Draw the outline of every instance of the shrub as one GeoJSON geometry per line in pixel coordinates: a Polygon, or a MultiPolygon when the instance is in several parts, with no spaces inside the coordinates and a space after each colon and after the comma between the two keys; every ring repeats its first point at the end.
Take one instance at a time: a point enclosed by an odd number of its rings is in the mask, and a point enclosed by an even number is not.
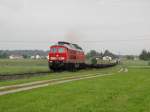
{"type": "Polygon", "coordinates": [[[150,66],[150,60],[148,63],[148,66],[150,66]]]}
{"type": "Polygon", "coordinates": [[[97,61],[94,57],[91,61],[92,64],[97,64],[97,61]]]}

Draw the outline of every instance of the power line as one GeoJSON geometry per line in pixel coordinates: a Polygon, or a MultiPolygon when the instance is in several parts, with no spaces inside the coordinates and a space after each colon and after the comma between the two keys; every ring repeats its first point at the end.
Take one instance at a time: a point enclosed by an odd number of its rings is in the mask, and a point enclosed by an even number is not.
{"type": "MultiPolygon", "coordinates": [[[[150,38],[144,39],[138,38],[140,39],[120,39],[106,40],[96,40],[92,41],[88,40],[82,41],[84,40],[79,41],[75,41],[73,42],[86,43],[102,43],[106,42],[104,43],[109,42],[131,42],[135,41],[133,42],[142,41],[150,40],[150,38]]],[[[20,44],[24,43],[35,44],[40,44],[51,43],[55,43],[58,41],[45,41],[47,40],[43,41],[36,41],[38,40],[31,41],[27,40],[29,41],[17,40],[1,40],[0,43],[9,43],[14,44],[19,43],[20,44]]]]}
{"type": "Polygon", "coordinates": [[[87,41],[83,41],[81,42],[92,43],[96,43],[109,42],[131,42],[135,41],[133,42],[137,41],[135,42],[139,41],[143,41],[150,40],[150,38],[148,39],[121,39],[107,40],[101,40],[87,41]]]}

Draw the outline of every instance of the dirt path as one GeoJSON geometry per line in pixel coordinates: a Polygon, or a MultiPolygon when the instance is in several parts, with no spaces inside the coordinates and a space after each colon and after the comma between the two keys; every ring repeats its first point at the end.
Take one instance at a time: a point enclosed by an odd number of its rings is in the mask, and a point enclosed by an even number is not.
{"type": "Polygon", "coordinates": [[[32,82],[32,83],[21,84],[9,86],[0,87],[0,95],[11,94],[9,93],[14,93],[22,91],[29,90],[36,88],[50,86],[48,85],[53,85],[69,82],[79,80],[88,79],[92,78],[105,76],[112,75],[114,74],[87,74],[89,75],[75,76],[63,78],[54,79],[41,81],[32,82]]]}
{"type": "Polygon", "coordinates": [[[124,72],[128,72],[128,68],[122,68],[124,67],[120,68],[121,69],[117,72],[119,73],[124,72]]]}
{"type": "Polygon", "coordinates": [[[128,72],[128,69],[126,68],[125,67],[124,72],[128,72]]]}
{"type": "Polygon", "coordinates": [[[118,71],[119,73],[123,71],[123,68],[122,68],[118,71]]]}

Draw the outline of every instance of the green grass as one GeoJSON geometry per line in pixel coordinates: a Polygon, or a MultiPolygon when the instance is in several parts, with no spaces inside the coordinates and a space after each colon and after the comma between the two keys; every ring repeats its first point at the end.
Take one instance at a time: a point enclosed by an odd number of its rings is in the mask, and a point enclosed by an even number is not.
{"type": "Polygon", "coordinates": [[[148,66],[150,66],[150,60],[148,63],[148,66]]]}
{"type": "Polygon", "coordinates": [[[123,64],[126,66],[148,66],[148,61],[136,60],[132,61],[134,60],[126,60],[122,62],[124,63],[123,64]]]}
{"type": "Polygon", "coordinates": [[[129,69],[129,73],[117,73],[111,76],[107,76],[96,78],[71,82],[58,85],[45,87],[23,92],[1,96],[0,97],[0,112],[27,112],[25,111],[32,112],[48,112],[46,111],[53,112],[149,112],[150,110],[150,69],[143,70],[137,69],[129,69]]]}
{"type": "Polygon", "coordinates": [[[44,71],[48,71],[48,63],[46,59],[44,60],[39,60],[23,59],[16,60],[4,59],[0,59],[0,75],[4,74],[8,74],[23,73],[33,72],[44,71]]]}
{"type": "MultiPolygon", "coordinates": [[[[67,83],[50,86],[45,87],[17,93],[0,96],[0,112],[150,112],[150,68],[143,68],[142,66],[146,65],[139,61],[140,62],[130,62],[128,65],[126,61],[122,64],[130,70],[127,72],[117,72],[120,66],[104,69],[95,69],[83,70],[76,72],[69,72],[55,73],[50,75],[37,78],[29,79],[30,81],[37,80],[53,78],[57,78],[72,75],[79,75],[93,73],[91,74],[98,73],[115,73],[110,76],[106,76],[83,80],[70,82],[67,83]],[[141,66],[142,68],[131,68],[130,66],[141,66]]],[[[1,83],[7,83],[3,82],[1,83]]],[[[28,79],[23,79],[26,80],[28,79]]],[[[16,80],[19,81],[21,80],[16,80]]]]}
{"type": "Polygon", "coordinates": [[[59,78],[66,77],[81,75],[93,74],[100,73],[110,73],[115,72],[120,69],[120,66],[114,66],[116,67],[112,67],[103,69],[94,69],[84,70],[80,70],[76,72],[67,72],[67,71],[55,73],[50,73],[46,75],[41,76],[33,77],[22,79],[15,80],[1,81],[0,83],[0,87],[3,86],[9,85],[20,84],[30,82],[44,80],[59,78]]]}

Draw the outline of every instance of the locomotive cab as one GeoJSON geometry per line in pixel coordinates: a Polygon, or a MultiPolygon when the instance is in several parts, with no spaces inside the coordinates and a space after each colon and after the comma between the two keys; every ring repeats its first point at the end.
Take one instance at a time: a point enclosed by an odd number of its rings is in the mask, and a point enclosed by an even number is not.
{"type": "Polygon", "coordinates": [[[61,68],[64,68],[65,66],[65,65],[67,58],[67,48],[63,47],[65,46],[60,46],[54,45],[56,46],[52,46],[50,47],[49,58],[49,68],[53,70],[57,70],[61,68]]]}
{"type": "Polygon", "coordinates": [[[62,46],[52,46],[51,48],[50,46],[49,60],[50,61],[66,61],[67,57],[67,48],[66,48],[62,46]]]}
{"type": "Polygon", "coordinates": [[[81,47],[80,48],[77,44],[73,44],[66,42],[57,42],[59,43],[50,47],[49,58],[49,67],[50,69],[56,71],[54,70],[66,69],[73,70],[75,67],[75,69],[81,67],[83,65],[84,65],[85,58],[84,53],[81,47]]]}

